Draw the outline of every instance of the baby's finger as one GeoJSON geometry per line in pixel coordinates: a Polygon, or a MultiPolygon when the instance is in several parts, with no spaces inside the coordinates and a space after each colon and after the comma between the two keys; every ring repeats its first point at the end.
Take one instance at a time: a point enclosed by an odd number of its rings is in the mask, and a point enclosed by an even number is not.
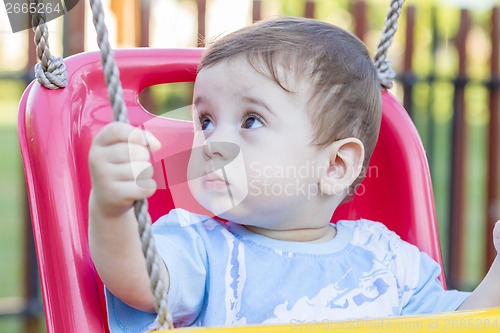
{"type": "Polygon", "coordinates": [[[142,180],[147,177],[146,176],[150,175],[149,179],[150,178],[151,178],[153,174],[153,168],[151,163],[150,162],[140,161],[135,161],[131,163],[131,164],[133,175],[134,180],[142,179],[142,180]]]}
{"type": "Polygon", "coordinates": [[[114,207],[119,210],[126,208],[127,209],[132,205],[134,201],[141,200],[149,197],[154,194],[156,188],[156,184],[154,180],[150,179],[139,185],[136,181],[129,181],[115,182],[110,189],[112,196],[106,196],[102,198],[102,200],[97,199],[99,203],[105,205],[109,207],[114,207]]]}
{"type": "Polygon", "coordinates": [[[147,147],[154,151],[160,148],[161,144],[157,138],[153,136],[150,132],[142,130],[140,127],[135,127],[129,124],[118,122],[112,122],[104,127],[94,140],[95,144],[102,146],[107,146],[119,143],[129,143],[136,144],[147,147]]]}
{"type": "Polygon", "coordinates": [[[159,150],[161,147],[161,143],[152,133],[148,131],[145,131],[143,132],[145,136],[146,142],[149,148],[153,151],[159,150]]]}
{"type": "Polygon", "coordinates": [[[498,254],[500,254],[500,220],[496,222],[493,232],[493,240],[495,248],[498,254]]]}
{"type": "Polygon", "coordinates": [[[128,142],[131,134],[133,132],[137,129],[129,124],[118,122],[113,122],[106,125],[97,135],[94,140],[94,143],[101,146],[106,146],[122,142],[128,142]]]}
{"type": "Polygon", "coordinates": [[[154,169],[152,165],[150,164],[142,168],[142,171],[139,172],[136,179],[137,181],[142,180],[152,179],[154,175],[154,169]]]}
{"type": "Polygon", "coordinates": [[[152,178],[147,180],[142,180],[138,182],[121,182],[118,187],[124,192],[122,193],[127,193],[127,199],[135,201],[147,198],[154,194],[157,188],[156,182],[152,178]]]}
{"type": "Polygon", "coordinates": [[[140,162],[127,163],[117,164],[109,164],[107,167],[107,174],[102,177],[101,176],[102,182],[106,181],[111,182],[135,181],[140,178],[152,178],[154,173],[154,169],[150,163],[146,161],[142,161],[140,162]]]}
{"type": "Polygon", "coordinates": [[[122,160],[127,157],[129,159],[123,162],[126,162],[145,161],[149,162],[150,160],[150,153],[149,148],[135,143],[128,143],[127,146],[127,150],[128,150],[125,156],[117,157],[122,160]]]}
{"type": "Polygon", "coordinates": [[[121,142],[113,145],[107,146],[101,146],[97,147],[92,151],[93,155],[93,158],[100,162],[108,162],[114,164],[130,163],[132,161],[150,161],[150,156],[149,151],[147,147],[141,145],[128,143],[126,142],[121,142]]]}
{"type": "Polygon", "coordinates": [[[153,151],[157,150],[161,147],[161,143],[159,141],[151,132],[143,130],[140,128],[135,128],[135,130],[130,133],[128,142],[139,144],[148,147],[153,151]]]}

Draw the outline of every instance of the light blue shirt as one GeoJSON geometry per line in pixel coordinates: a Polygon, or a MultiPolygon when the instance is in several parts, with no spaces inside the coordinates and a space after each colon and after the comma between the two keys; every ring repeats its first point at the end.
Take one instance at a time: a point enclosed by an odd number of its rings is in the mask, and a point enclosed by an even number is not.
{"type": "MultiPolygon", "coordinates": [[[[222,223],[214,219],[190,213],[184,210],[176,209],[156,222],[153,227],[158,252],[167,266],[170,274],[169,304],[176,326],[228,326],[252,324],[288,324],[300,322],[319,322],[432,313],[456,310],[469,294],[456,291],[445,291],[438,279],[440,268],[438,264],[414,246],[404,241],[380,223],[365,220],[351,221],[339,221],[335,226],[337,233],[334,239],[321,243],[290,242],[275,240],[251,232],[239,225],[230,222],[222,223]]],[[[144,332],[156,327],[156,315],[132,309],[106,290],[109,324],[112,332],[144,332]]]]}

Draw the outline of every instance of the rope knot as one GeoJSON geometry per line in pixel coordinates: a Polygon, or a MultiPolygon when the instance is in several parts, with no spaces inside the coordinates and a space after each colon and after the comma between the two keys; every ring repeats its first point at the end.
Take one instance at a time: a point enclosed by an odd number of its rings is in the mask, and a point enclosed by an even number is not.
{"type": "Polygon", "coordinates": [[[63,58],[51,56],[47,64],[47,68],[44,68],[43,63],[37,63],[35,66],[35,76],[38,82],[45,87],[53,90],[66,87],[68,83],[67,79],[69,74],[67,73],[63,58]]]}

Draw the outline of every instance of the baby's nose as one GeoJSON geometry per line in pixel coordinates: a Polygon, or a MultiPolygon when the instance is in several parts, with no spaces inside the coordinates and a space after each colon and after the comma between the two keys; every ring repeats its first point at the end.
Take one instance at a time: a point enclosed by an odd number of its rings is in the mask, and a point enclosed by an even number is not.
{"type": "Polygon", "coordinates": [[[226,161],[228,163],[236,158],[240,152],[240,148],[237,144],[228,142],[221,142],[207,141],[203,146],[203,153],[206,159],[210,160],[218,159],[226,161]]]}

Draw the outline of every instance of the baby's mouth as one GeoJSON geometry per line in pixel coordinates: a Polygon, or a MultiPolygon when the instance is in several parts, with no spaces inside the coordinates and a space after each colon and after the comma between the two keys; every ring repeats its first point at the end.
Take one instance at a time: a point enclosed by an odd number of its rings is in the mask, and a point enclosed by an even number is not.
{"type": "Polygon", "coordinates": [[[225,178],[218,175],[215,172],[213,173],[206,174],[201,178],[203,186],[206,190],[213,191],[227,191],[228,189],[229,183],[225,178]]]}

